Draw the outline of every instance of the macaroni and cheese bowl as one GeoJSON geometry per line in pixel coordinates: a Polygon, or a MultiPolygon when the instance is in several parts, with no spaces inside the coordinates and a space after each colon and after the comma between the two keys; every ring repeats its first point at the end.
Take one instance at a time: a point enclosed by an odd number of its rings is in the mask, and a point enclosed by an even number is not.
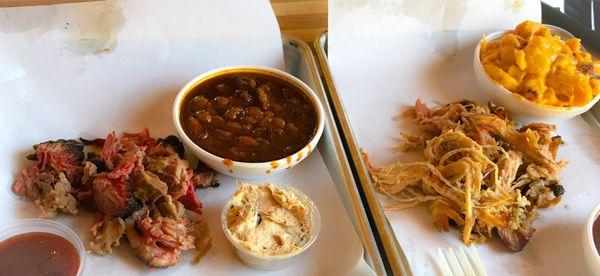
{"type": "Polygon", "coordinates": [[[527,21],[517,26],[515,30],[500,31],[488,34],[478,44],[474,53],[473,64],[476,77],[483,90],[494,102],[507,108],[517,120],[528,121],[562,121],[579,115],[590,109],[600,98],[600,63],[593,60],[591,55],[580,45],[580,40],[561,28],[527,21]]]}

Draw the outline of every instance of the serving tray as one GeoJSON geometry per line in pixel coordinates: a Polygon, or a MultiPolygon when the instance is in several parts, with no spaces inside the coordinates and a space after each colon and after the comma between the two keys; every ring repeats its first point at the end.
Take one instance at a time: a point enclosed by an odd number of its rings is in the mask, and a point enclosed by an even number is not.
{"type": "Polygon", "coordinates": [[[378,275],[385,274],[384,261],[380,253],[374,233],[369,224],[368,217],[357,188],[351,167],[334,116],[331,106],[330,99],[323,86],[321,74],[309,45],[300,39],[285,36],[283,43],[286,71],[303,81],[316,92],[323,105],[325,116],[325,128],[319,145],[318,150],[338,192],[357,233],[361,240],[365,251],[364,258],[378,275]]]}
{"type": "MultiPolygon", "coordinates": [[[[288,172],[260,181],[251,181],[250,183],[270,182],[292,186],[302,191],[314,200],[321,213],[322,225],[319,236],[307,255],[294,265],[281,271],[265,272],[248,267],[236,258],[221,230],[220,221],[221,209],[236,188],[236,179],[222,175],[217,175],[221,186],[197,191],[209,224],[213,245],[208,254],[198,265],[191,264],[194,254],[191,250],[184,253],[180,262],[172,267],[164,269],[149,268],[136,258],[126,241],[109,256],[96,256],[88,252],[84,275],[140,275],[150,272],[161,275],[178,274],[186,275],[198,273],[212,275],[232,274],[249,275],[315,275],[319,274],[340,275],[361,275],[384,274],[383,262],[368,223],[366,214],[354,185],[349,166],[324,92],[314,59],[307,44],[295,38],[283,38],[283,46],[286,71],[302,80],[314,90],[323,101],[326,115],[326,122],[324,134],[316,150],[303,162],[288,172]]],[[[5,85],[0,104],[0,139],[4,145],[0,163],[12,165],[0,168],[0,179],[3,189],[0,195],[0,228],[19,220],[38,216],[33,202],[22,200],[13,195],[10,189],[14,177],[26,164],[25,157],[30,151],[33,144],[41,141],[79,136],[92,137],[106,134],[110,131],[137,131],[147,126],[154,138],[174,133],[170,117],[171,105],[177,91],[159,89],[125,95],[116,91],[105,91],[106,95],[101,96],[92,92],[80,91],[74,93],[58,91],[54,96],[62,100],[39,100],[45,97],[44,91],[29,88],[36,86],[18,81],[5,85]],[[113,118],[109,114],[121,114],[124,110],[131,110],[132,118],[113,118]],[[87,108],[91,112],[68,116],[74,110],[79,110],[87,108]],[[32,118],[32,112],[27,108],[37,108],[35,115],[40,117],[32,118]],[[64,114],[64,120],[48,119],[60,117],[64,114]],[[100,108],[104,114],[93,114],[100,108]],[[104,118],[111,123],[100,123],[104,118]],[[43,107],[52,104],[52,109],[43,107]],[[72,130],[76,125],[78,130],[72,130]]],[[[60,215],[55,219],[71,228],[87,243],[93,216],[84,212],[77,217],[60,215]]],[[[108,82],[112,74],[125,74],[124,69],[111,67],[102,61],[93,62],[86,65],[106,73],[108,82]]],[[[100,84],[103,80],[87,80],[90,86],[100,84]]],[[[143,53],[129,58],[140,61],[143,53]]],[[[141,76],[131,75],[134,85],[141,76]]],[[[135,89],[130,82],[128,87],[135,89]]]]}
{"type": "Polygon", "coordinates": [[[334,116],[342,135],[342,140],[345,144],[348,155],[348,159],[352,166],[356,183],[365,207],[368,212],[372,228],[376,233],[375,237],[381,245],[380,250],[381,254],[385,259],[388,265],[386,268],[389,274],[396,275],[411,275],[413,274],[405,254],[398,242],[393,231],[392,227],[381,208],[367,170],[360,153],[360,148],[357,142],[354,138],[354,134],[340,96],[330,72],[327,59],[327,32],[324,32],[316,38],[313,44],[323,78],[331,104],[334,109],[334,116]]]}
{"type": "MultiPolygon", "coordinates": [[[[507,259],[511,253],[504,251],[499,245],[492,242],[490,251],[497,255],[495,260],[484,260],[484,264],[488,263],[488,271],[508,271],[512,274],[545,273],[552,271],[577,271],[585,273],[585,266],[581,250],[581,232],[586,215],[585,210],[599,190],[592,183],[580,184],[573,187],[566,186],[568,201],[543,212],[542,217],[537,225],[544,224],[533,237],[529,247],[536,247],[535,249],[513,254],[521,254],[527,261],[519,262],[519,266],[511,266],[507,259]],[[547,253],[553,246],[541,241],[548,241],[548,237],[556,235],[552,230],[569,236],[569,245],[564,247],[561,253],[551,254],[547,253]],[[565,265],[557,270],[557,263],[549,263],[544,261],[562,259],[565,265]],[[555,216],[550,225],[548,221],[551,216],[555,216]],[[557,224],[557,220],[565,225],[557,224]]],[[[380,201],[369,176],[367,167],[360,153],[360,147],[351,124],[357,122],[351,120],[348,111],[342,103],[342,97],[331,74],[328,63],[327,40],[327,32],[323,32],[313,43],[326,89],[333,107],[335,116],[357,181],[359,190],[376,236],[381,245],[380,250],[385,260],[390,264],[389,271],[396,275],[413,275],[413,268],[408,263],[418,263],[422,274],[423,267],[429,267],[428,271],[435,267],[435,252],[432,251],[428,258],[417,257],[404,253],[412,251],[424,238],[417,232],[413,238],[401,237],[405,242],[400,244],[394,231],[394,227],[401,227],[400,218],[411,217],[396,213],[389,221],[385,213],[381,208],[380,201]]],[[[597,137],[600,133],[600,106],[597,105],[588,112],[581,115],[584,120],[572,120],[567,124],[562,124],[558,127],[560,135],[565,135],[567,141],[563,152],[570,151],[580,152],[581,156],[574,157],[573,153],[570,154],[572,163],[567,166],[585,165],[593,167],[598,161],[597,137]]],[[[593,53],[598,53],[597,38],[577,28],[573,28],[574,24],[566,19],[564,14],[561,14],[542,4],[543,23],[555,25],[566,29],[584,38],[583,43],[593,53]]],[[[578,175],[583,179],[592,179],[595,173],[587,172],[576,173],[577,169],[570,168],[561,176],[568,179],[578,175]]],[[[457,232],[440,233],[449,237],[439,238],[447,241],[447,246],[452,245],[463,246],[456,237],[457,232]]],[[[411,215],[429,216],[421,210],[411,210],[411,215]]],[[[424,227],[422,220],[414,223],[421,225],[417,228],[424,227]]],[[[370,132],[379,132],[376,125],[370,132]]],[[[370,139],[376,139],[371,134],[370,139]]],[[[433,228],[432,225],[424,225],[433,228]]]]}

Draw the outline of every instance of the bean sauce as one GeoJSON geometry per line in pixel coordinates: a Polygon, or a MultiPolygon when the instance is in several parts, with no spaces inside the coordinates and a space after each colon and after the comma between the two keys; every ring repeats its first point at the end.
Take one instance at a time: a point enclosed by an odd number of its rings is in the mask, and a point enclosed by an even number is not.
{"type": "Polygon", "coordinates": [[[79,256],[74,246],[68,241],[60,236],[48,233],[35,232],[18,235],[10,238],[0,243],[0,275],[38,276],[37,275],[75,276],[79,268],[79,256]]]}
{"type": "Polygon", "coordinates": [[[295,153],[306,146],[315,133],[317,122],[316,112],[310,100],[299,88],[268,75],[257,73],[234,73],[219,76],[209,80],[193,88],[184,98],[180,113],[183,129],[193,142],[205,150],[220,157],[237,161],[248,162],[264,162],[280,159],[295,153]]]}

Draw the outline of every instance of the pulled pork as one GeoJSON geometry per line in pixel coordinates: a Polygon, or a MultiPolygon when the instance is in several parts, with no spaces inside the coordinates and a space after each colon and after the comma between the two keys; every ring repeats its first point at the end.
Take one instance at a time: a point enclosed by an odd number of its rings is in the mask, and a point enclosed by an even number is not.
{"type": "Polygon", "coordinates": [[[455,102],[431,110],[418,99],[414,108],[407,112],[421,128],[420,135],[404,135],[405,140],[399,149],[423,151],[426,161],[409,163],[394,163],[378,168],[369,163],[367,155],[363,153],[369,167],[369,172],[377,190],[397,203],[384,209],[390,210],[407,208],[421,204],[426,204],[437,228],[448,232],[451,222],[461,230],[463,243],[481,242],[497,233],[504,245],[511,250],[519,251],[526,245],[535,230],[532,226],[539,208],[545,208],[555,205],[561,200],[564,189],[559,183],[558,175],[565,162],[556,161],[557,148],[562,142],[560,136],[551,136],[555,126],[536,122],[517,129],[503,108],[490,104],[482,105],[469,101],[455,102]]]}

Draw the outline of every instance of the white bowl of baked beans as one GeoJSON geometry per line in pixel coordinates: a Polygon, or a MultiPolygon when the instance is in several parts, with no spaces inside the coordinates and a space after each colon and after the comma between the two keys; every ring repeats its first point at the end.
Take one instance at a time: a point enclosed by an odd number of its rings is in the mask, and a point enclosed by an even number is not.
{"type": "Polygon", "coordinates": [[[324,128],[323,106],[315,93],[304,83],[288,73],[268,67],[260,66],[233,66],[213,70],[202,74],[189,82],[178,92],[173,107],[173,119],[175,127],[185,146],[204,163],[218,172],[240,178],[253,179],[266,177],[283,172],[293,167],[309,156],[316,147],[324,128]]]}

